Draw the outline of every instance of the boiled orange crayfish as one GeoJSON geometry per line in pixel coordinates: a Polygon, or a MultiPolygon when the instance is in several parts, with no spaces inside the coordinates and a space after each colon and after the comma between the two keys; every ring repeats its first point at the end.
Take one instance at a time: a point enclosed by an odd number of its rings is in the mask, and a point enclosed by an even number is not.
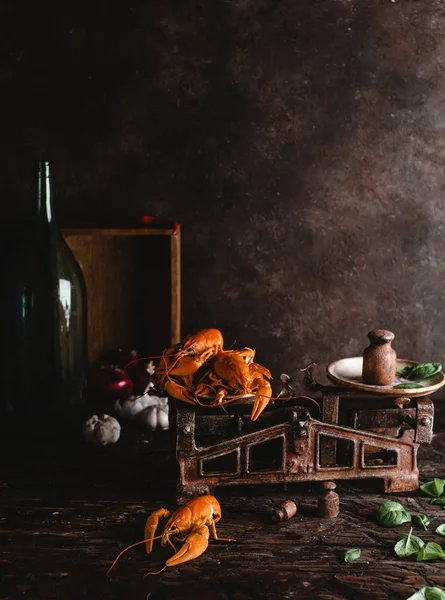
{"type": "Polygon", "coordinates": [[[168,567],[175,566],[199,557],[207,549],[211,532],[215,540],[230,542],[237,541],[231,538],[222,538],[217,535],[215,524],[221,519],[221,508],[217,499],[210,495],[204,495],[193,499],[177,509],[172,513],[169,509],[162,508],[155,511],[148,517],[145,527],[145,539],[125,548],[117,557],[107,572],[108,575],[124,552],[140,544],[146,544],[146,554],[151,553],[154,540],[160,538],[162,546],[168,544],[175,550],[175,555],[168,559],[164,567],[156,573],[147,574],[156,574],[168,567]],[[178,552],[170,539],[172,537],[185,538],[185,542],[178,552]],[[169,518],[161,535],[155,536],[160,518],[169,518]]]}
{"type": "Polygon", "coordinates": [[[158,387],[162,387],[164,391],[174,397],[194,404],[193,397],[189,394],[185,388],[187,384],[191,386],[192,380],[191,376],[211,358],[222,350],[224,342],[221,332],[217,329],[209,328],[187,336],[183,342],[172,348],[164,350],[155,371],[158,387]],[[171,378],[175,376],[185,378],[182,385],[177,385],[177,382],[171,378]]]}
{"type": "Polygon", "coordinates": [[[250,348],[236,350],[219,351],[210,364],[210,369],[199,383],[196,390],[197,395],[203,395],[211,389],[215,390],[215,404],[223,405],[250,394],[255,394],[255,400],[251,415],[251,420],[255,421],[269,404],[272,394],[272,389],[268,380],[272,378],[270,371],[266,368],[253,361],[256,351],[250,348]],[[227,399],[227,394],[234,394],[231,398],[227,399]]]}
{"type": "Polygon", "coordinates": [[[223,350],[224,341],[221,332],[216,329],[205,329],[186,337],[183,343],[164,351],[155,372],[156,388],[176,399],[195,405],[203,404],[202,400],[206,397],[205,406],[222,406],[248,395],[255,395],[255,401],[251,415],[251,420],[256,420],[270,402],[272,391],[269,381],[272,377],[269,370],[254,362],[255,350],[248,348],[237,350],[223,350]],[[207,401],[212,396],[213,400],[207,401]]]}

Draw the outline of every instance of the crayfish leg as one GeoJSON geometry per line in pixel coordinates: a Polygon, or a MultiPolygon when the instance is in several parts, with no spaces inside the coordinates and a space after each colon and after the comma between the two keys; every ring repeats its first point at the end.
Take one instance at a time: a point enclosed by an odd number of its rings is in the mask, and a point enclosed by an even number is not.
{"type": "Polygon", "coordinates": [[[196,401],[191,393],[190,394],[186,388],[177,383],[172,380],[168,380],[164,385],[164,391],[169,395],[174,398],[185,402],[196,406],[196,401]]]}
{"type": "Polygon", "coordinates": [[[215,396],[215,400],[214,404],[217,405],[222,404],[227,394],[227,390],[221,387],[218,387],[215,396]]]}
{"type": "Polygon", "coordinates": [[[235,542],[236,540],[232,538],[224,538],[220,537],[217,535],[215,522],[216,521],[212,520],[211,525],[212,534],[215,540],[229,542],[235,542]]]}
{"type": "Polygon", "coordinates": [[[175,566],[194,559],[198,557],[204,553],[208,546],[210,533],[208,527],[203,525],[195,529],[192,533],[188,535],[184,544],[177,553],[166,561],[166,566],[168,567],[175,566]]]}
{"type": "Polygon", "coordinates": [[[270,370],[257,363],[253,363],[251,367],[253,371],[255,371],[264,377],[271,379],[272,377],[270,370]]]}
{"type": "Polygon", "coordinates": [[[151,553],[153,545],[153,541],[159,522],[159,518],[169,518],[171,515],[171,511],[167,509],[163,508],[155,511],[148,517],[145,525],[144,536],[146,540],[146,554],[151,553]]]}

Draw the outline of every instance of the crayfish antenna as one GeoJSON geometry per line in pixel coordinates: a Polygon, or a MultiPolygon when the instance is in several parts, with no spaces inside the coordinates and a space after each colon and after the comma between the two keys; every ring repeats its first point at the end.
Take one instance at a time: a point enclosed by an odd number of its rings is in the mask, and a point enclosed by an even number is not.
{"type": "Polygon", "coordinates": [[[144,575],[144,579],[150,575],[157,575],[159,574],[167,568],[167,565],[164,566],[164,567],[159,570],[155,572],[148,572],[144,575]]]}
{"type": "Polygon", "coordinates": [[[166,561],[166,567],[169,567],[178,565],[196,558],[205,552],[208,546],[210,533],[208,527],[204,525],[196,529],[194,532],[187,536],[185,543],[177,553],[166,561]]]}
{"type": "Polygon", "coordinates": [[[134,547],[142,544],[147,543],[150,541],[152,542],[154,540],[163,537],[160,535],[153,538],[141,540],[124,548],[117,556],[108,570],[106,575],[109,579],[109,575],[112,570],[123,554],[134,547]]]}

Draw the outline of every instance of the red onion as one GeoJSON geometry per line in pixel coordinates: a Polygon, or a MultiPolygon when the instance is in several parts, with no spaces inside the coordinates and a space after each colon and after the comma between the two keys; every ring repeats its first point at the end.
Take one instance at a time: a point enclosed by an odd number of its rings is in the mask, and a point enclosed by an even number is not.
{"type": "Polygon", "coordinates": [[[148,360],[140,358],[140,354],[134,349],[119,348],[106,355],[105,362],[111,365],[116,366],[124,371],[133,383],[133,387],[134,393],[138,395],[144,393],[148,385],[152,381],[152,377],[148,374],[146,369],[148,360]]]}
{"type": "Polygon", "coordinates": [[[89,390],[114,398],[125,398],[132,394],[134,386],[132,381],[128,375],[121,368],[102,362],[91,368],[87,381],[87,385],[89,390]]]}

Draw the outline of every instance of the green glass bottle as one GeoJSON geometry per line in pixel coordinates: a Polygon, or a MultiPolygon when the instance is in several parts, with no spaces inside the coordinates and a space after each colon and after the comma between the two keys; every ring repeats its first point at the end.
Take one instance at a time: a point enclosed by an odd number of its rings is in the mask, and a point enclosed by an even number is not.
{"type": "Polygon", "coordinates": [[[0,400],[2,424],[14,431],[32,430],[47,435],[79,431],[84,417],[84,389],[87,360],[87,303],[85,281],[80,267],[65,240],[55,220],[51,188],[50,164],[46,161],[37,161],[36,198],[32,217],[20,235],[3,255],[6,259],[2,272],[0,312],[0,400]]]}

